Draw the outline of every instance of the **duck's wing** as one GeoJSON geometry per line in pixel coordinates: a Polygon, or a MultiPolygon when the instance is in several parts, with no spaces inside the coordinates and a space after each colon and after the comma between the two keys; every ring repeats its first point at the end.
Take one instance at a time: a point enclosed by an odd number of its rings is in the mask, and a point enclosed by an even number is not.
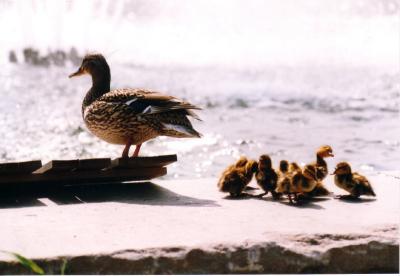
{"type": "Polygon", "coordinates": [[[186,115],[188,115],[200,120],[200,118],[191,110],[200,110],[201,108],[190,103],[172,96],[166,95],[156,91],[141,89],[116,89],[118,90],[113,90],[105,94],[97,100],[109,103],[124,104],[128,106],[138,115],[148,115],[180,110],[186,115]]]}

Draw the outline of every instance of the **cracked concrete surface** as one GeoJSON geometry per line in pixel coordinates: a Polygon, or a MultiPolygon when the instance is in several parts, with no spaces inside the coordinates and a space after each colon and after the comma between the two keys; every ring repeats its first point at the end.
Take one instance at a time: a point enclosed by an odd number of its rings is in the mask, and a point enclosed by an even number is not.
{"type": "MultiPolygon", "coordinates": [[[[268,196],[264,199],[248,198],[233,200],[218,192],[215,179],[156,181],[152,183],[139,183],[65,188],[61,191],[49,191],[30,196],[24,194],[10,198],[4,197],[0,199],[0,220],[2,224],[0,231],[0,249],[19,253],[38,262],[49,273],[59,273],[62,261],[67,260],[67,273],[83,274],[212,273],[340,273],[399,272],[399,179],[387,174],[369,176],[377,194],[377,198],[363,198],[357,201],[341,201],[330,197],[320,198],[299,206],[291,206],[286,200],[274,201],[268,196]]],[[[6,254],[0,252],[0,274],[30,273],[6,254]]],[[[327,179],[326,186],[336,194],[342,193],[332,184],[332,179],[327,179]]]]}

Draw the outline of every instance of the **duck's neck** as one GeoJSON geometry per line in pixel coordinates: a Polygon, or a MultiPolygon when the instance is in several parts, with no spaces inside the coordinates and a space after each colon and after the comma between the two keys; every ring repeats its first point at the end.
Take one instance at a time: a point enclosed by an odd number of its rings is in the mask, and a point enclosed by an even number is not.
{"type": "Polygon", "coordinates": [[[316,162],[318,166],[321,166],[326,167],[327,165],[326,161],[318,154],[317,155],[317,162],[316,162]]]}
{"type": "Polygon", "coordinates": [[[90,90],[87,93],[82,103],[83,109],[91,104],[97,99],[106,93],[110,91],[110,85],[111,77],[109,72],[105,72],[101,74],[92,75],[92,86],[90,90]]]}

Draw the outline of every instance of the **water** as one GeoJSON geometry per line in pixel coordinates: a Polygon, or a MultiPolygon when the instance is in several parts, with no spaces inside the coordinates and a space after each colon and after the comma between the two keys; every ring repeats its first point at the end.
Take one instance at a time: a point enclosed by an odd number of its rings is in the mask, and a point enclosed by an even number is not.
{"type": "Polygon", "coordinates": [[[22,63],[11,64],[7,59],[8,50],[15,50],[21,62],[23,47],[35,47],[44,54],[49,50],[61,49],[67,51],[73,46],[81,53],[92,49],[105,53],[112,70],[112,87],[144,87],[160,90],[185,99],[204,108],[199,114],[204,122],[194,122],[195,128],[205,135],[202,139],[176,139],[161,137],[146,143],[142,149],[142,155],[177,153],[179,161],[170,167],[168,177],[188,178],[217,176],[224,167],[243,154],[256,159],[262,153],[270,153],[275,163],[284,158],[304,163],[314,159],[314,151],[320,144],[332,145],[336,158],[328,161],[331,167],[337,162],[346,160],[362,171],[398,170],[400,139],[399,114],[400,100],[398,54],[399,1],[364,1],[319,1],[202,1],[189,3],[177,1],[92,1],[34,1],[27,7],[18,1],[1,1],[0,28],[3,33],[11,34],[0,45],[2,51],[0,77],[2,85],[0,108],[0,160],[5,161],[40,159],[44,160],[120,156],[122,147],[104,143],[87,132],[81,118],[81,102],[90,85],[90,78],[84,77],[70,80],[66,77],[77,68],[68,62],[65,66],[34,66],[22,63]],[[16,17],[21,8],[24,14],[22,19],[16,17]],[[19,31],[8,30],[11,23],[19,31]]]}

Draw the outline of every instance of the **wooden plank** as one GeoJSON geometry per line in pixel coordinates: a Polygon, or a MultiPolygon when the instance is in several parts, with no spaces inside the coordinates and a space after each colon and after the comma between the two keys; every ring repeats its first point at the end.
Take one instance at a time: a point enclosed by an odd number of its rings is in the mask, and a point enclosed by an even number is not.
{"type": "Polygon", "coordinates": [[[79,159],[75,159],[77,160],[54,160],[50,161],[37,170],[32,173],[36,174],[40,174],[52,172],[56,172],[71,171],[78,168],[79,163],[79,159]]]}
{"type": "Polygon", "coordinates": [[[131,181],[148,180],[165,175],[167,171],[166,167],[154,167],[152,168],[143,168],[135,170],[133,169],[120,169],[116,170],[112,169],[108,170],[93,171],[93,170],[69,172],[61,172],[48,174],[46,173],[41,174],[19,175],[15,175],[5,176],[0,178],[0,191],[11,189],[17,190],[26,187],[34,189],[43,185],[54,187],[66,185],[74,185],[96,183],[105,183],[131,181]]]}
{"type": "Polygon", "coordinates": [[[177,161],[177,155],[162,155],[164,156],[144,157],[119,158],[112,160],[111,164],[111,168],[120,169],[133,168],[156,167],[162,167],[177,161]]]}
{"type": "Polygon", "coordinates": [[[109,167],[111,163],[111,158],[95,158],[93,159],[85,159],[63,160],[53,160],[49,162],[44,165],[39,169],[34,172],[35,174],[52,173],[65,172],[70,171],[93,170],[100,170],[109,167]]]}
{"type": "Polygon", "coordinates": [[[110,167],[111,163],[111,159],[109,158],[96,158],[92,159],[79,159],[78,170],[99,170],[110,167]]]}
{"type": "Polygon", "coordinates": [[[4,163],[0,164],[0,175],[21,174],[29,174],[36,170],[42,166],[42,164],[40,160],[33,160],[35,161],[18,162],[8,163],[4,163]]]}

